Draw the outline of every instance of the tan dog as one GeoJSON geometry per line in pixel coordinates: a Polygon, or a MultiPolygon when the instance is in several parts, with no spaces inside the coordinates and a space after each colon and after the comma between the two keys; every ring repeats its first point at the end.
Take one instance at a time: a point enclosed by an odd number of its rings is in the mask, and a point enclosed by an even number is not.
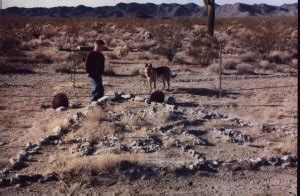
{"type": "Polygon", "coordinates": [[[169,90],[170,86],[170,81],[171,77],[175,77],[177,75],[173,76],[172,76],[170,68],[166,66],[159,67],[155,68],[150,64],[146,63],[145,66],[145,74],[149,82],[150,86],[150,93],[152,90],[152,82],[154,85],[154,89],[156,89],[156,81],[158,77],[161,77],[163,82],[163,91],[165,88],[165,82],[167,82],[168,86],[167,90],[169,90]]]}

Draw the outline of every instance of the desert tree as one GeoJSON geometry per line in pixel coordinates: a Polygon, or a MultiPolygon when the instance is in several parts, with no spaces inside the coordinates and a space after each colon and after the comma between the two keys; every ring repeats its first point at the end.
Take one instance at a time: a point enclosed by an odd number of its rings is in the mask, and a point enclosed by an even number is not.
{"type": "Polygon", "coordinates": [[[158,42],[158,46],[154,48],[150,49],[152,53],[164,56],[170,61],[168,62],[172,62],[175,56],[182,46],[182,41],[184,37],[184,35],[180,28],[176,26],[168,26],[164,28],[155,28],[151,29],[152,34],[153,32],[154,39],[158,42]]]}
{"type": "Polygon", "coordinates": [[[215,1],[213,0],[203,0],[205,6],[207,7],[208,11],[208,26],[207,30],[208,34],[212,36],[214,35],[214,31],[215,17],[215,1]]]}

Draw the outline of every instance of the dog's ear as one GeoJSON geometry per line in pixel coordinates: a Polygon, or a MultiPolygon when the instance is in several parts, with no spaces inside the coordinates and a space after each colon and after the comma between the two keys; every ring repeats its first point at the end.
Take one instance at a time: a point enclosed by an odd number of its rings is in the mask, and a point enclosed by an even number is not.
{"type": "Polygon", "coordinates": [[[148,66],[147,62],[146,64],[145,62],[145,68],[149,67],[148,66]]]}
{"type": "Polygon", "coordinates": [[[152,64],[149,64],[149,67],[152,68],[152,64]]]}

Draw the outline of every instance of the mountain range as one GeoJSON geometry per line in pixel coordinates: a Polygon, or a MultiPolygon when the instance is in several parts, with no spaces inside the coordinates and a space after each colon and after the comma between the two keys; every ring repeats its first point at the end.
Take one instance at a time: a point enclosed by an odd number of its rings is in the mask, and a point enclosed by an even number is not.
{"type": "MultiPolygon", "coordinates": [[[[147,3],[143,4],[135,3],[120,3],[114,6],[92,7],[87,7],[82,5],[75,7],[64,7],[42,8],[26,8],[12,7],[0,10],[0,16],[36,16],[59,17],[96,17],[100,18],[119,17],[153,18],[163,18],[186,17],[202,17],[207,16],[207,11],[206,7],[191,3],[182,5],[173,3],[169,4],[159,4],[147,3]]],[[[284,4],[280,6],[276,6],[265,4],[253,4],[253,5],[238,3],[232,4],[216,5],[216,17],[224,18],[229,17],[267,16],[298,16],[298,3],[290,4],[284,4]]]]}

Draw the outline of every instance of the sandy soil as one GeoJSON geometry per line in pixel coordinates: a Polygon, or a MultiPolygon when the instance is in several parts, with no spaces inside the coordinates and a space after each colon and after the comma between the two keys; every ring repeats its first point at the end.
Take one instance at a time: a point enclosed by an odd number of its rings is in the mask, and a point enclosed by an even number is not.
{"type": "MultiPolygon", "coordinates": [[[[188,65],[171,65],[159,60],[154,60],[153,64],[157,66],[162,64],[169,65],[173,72],[179,75],[171,81],[171,90],[164,92],[175,98],[178,107],[176,116],[189,119],[197,119],[197,112],[203,110],[237,117],[251,123],[252,126],[243,127],[233,122],[229,122],[218,119],[212,119],[200,124],[174,127],[174,138],[192,145],[192,139],[179,133],[183,130],[203,130],[202,137],[214,145],[209,146],[195,145],[195,150],[201,153],[209,160],[242,160],[260,157],[291,155],[296,155],[297,121],[297,78],[288,74],[268,73],[243,76],[232,73],[223,76],[223,95],[221,99],[217,98],[218,76],[208,75],[206,69],[188,65]],[[243,133],[251,136],[255,140],[250,144],[246,143],[241,145],[234,143],[230,143],[214,133],[213,128],[232,126],[243,133]],[[272,125],[287,129],[293,134],[289,135],[279,131],[269,132],[262,132],[262,124],[272,125]]],[[[108,102],[103,109],[108,113],[120,114],[124,111],[130,111],[134,113],[132,118],[123,117],[118,121],[112,121],[97,123],[90,119],[84,119],[76,130],[69,133],[62,139],[62,143],[41,148],[40,153],[32,156],[29,166],[16,173],[28,174],[56,172],[60,174],[67,166],[69,161],[83,156],[72,152],[77,146],[72,141],[82,138],[95,138],[99,143],[96,147],[99,154],[95,153],[87,157],[97,157],[107,153],[134,154],[144,165],[161,168],[176,167],[193,162],[194,158],[188,156],[176,147],[167,147],[172,137],[155,131],[156,126],[171,123],[176,120],[166,118],[165,110],[158,106],[146,106],[143,102],[130,101],[108,102]],[[162,142],[162,148],[151,153],[137,152],[119,152],[116,148],[100,145],[102,140],[112,134],[116,135],[120,143],[129,145],[138,138],[142,138],[153,134],[158,136],[162,142]],[[126,131],[117,132],[116,123],[124,124],[126,131]],[[54,161],[49,162],[50,156],[54,157],[54,161]],[[148,112],[155,108],[158,112],[148,112]],[[150,109],[145,114],[144,109],[150,109]]],[[[28,75],[0,75],[0,107],[1,111],[0,120],[0,141],[5,143],[0,148],[0,168],[4,169],[9,163],[9,158],[15,156],[20,149],[30,141],[35,142],[46,135],[65,118],[70,116],[79,111],[84,111],[85,107],[90,105],[90,88],[88,79],[85,74],[76,74],[76,87],[74,88],[68,74],[37,73],[28,75]],[[42,105],[50,105],[52,97],[57,92],[63,92],[67,94],[72,104],[81,104],[81,108],[76,109],[72,108],[61,112],[41,108],[42,105]]],[[[9,194],[53,193],[53,189],[58,193],[81,193],[95,192],[108,194],[187,194],[191,195],[208,194],[236,195],[271,194],[296,195],[296,168],[269,167],[263,167],[259,171],[247,170],[221,170],[216,173],[202,171],[180,174],[169,172],[161,172],[156,176],[146,179],[130,180],[121,175],[100,177],[100,182],[96,185],[92,185],[89,180],[84,180],[80,177],[69,180],[41,184],[37,183],[21,188],[11,187],[1,188],[0,193],[4,195],[9,194]],[[107,183],[106,178],[109,182],[115,180],[115,182],[107,183]]],[[[115,60],[106,62],[121,76],[104,77],[105,91],[121,92],[130,93],[136,96],[148,97],[149,90],[147,80],[140,76],[130,76],[130,71],[134,66],[142,72],[145,61],[137,60],[115,60]]],[[[162,88],[162,83],[158,81],[158,88],[162,88]]]]}

